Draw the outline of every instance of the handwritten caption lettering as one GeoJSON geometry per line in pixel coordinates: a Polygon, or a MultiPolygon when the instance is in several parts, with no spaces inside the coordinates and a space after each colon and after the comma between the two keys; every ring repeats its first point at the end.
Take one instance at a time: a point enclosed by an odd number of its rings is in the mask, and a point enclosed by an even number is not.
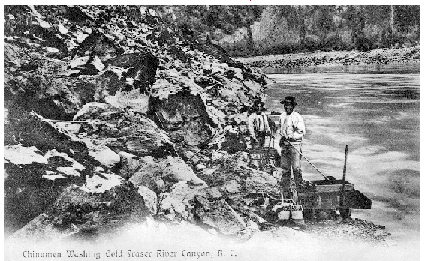
{"type": "Polygon", "coordinates": [[[217,250],[209,251],[189,250],[185,249],[176,251],[172,250],[164,250],[162,249],[154,251],[145,251],[125,249],[110,249],[103,251],[75,250],[67,250],[59,252],[40,252],[33,250],[27,250],[22,252],[23,259],[38,259],[42,258],[51,259],[95,259],[97,260],[102,259],[115,260],[121,258],[125,260],[132,258],[157,259],[158,258],[162,259],[167,258],[203,259],[208,258],[220,258],[237,257],[235,250],[217,250]]]}

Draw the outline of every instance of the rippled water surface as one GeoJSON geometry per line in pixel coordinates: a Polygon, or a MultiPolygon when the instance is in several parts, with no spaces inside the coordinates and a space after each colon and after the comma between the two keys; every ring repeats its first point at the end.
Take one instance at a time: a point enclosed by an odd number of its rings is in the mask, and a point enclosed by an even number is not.
{"type": "MultiPolygon", "coordinates": [[[[288,95],[295,96],[299,105],[295,108],[304,118],[307,130],[303,148],[305,155],[324,173],[338,178],[342,177],[345,144],[349,146],[347,178],[358,189],[373,200],[372,210],[355,210],[352,216],[369,220],[387,226],[388,230],[401,240],[411,240],[415,241],[419,239],[419,224],[420,170],[419,166],[420,146],[420,98],[420,74],[392,74],[388,72],[384,74],[366,73],[315,73],[293,74],[272,74],[268,76],[276,81],[268,87],[268,110],[283,111],[279,100],[288,95]]],[[[322,178],[304,159],[303,166],[304,178],[312,180],[322,178]]]]}

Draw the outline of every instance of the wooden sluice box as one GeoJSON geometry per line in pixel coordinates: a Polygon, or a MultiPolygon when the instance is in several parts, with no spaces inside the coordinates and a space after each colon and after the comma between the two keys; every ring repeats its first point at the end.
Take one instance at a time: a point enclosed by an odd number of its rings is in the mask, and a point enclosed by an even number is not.
{"type": "Polygon", "coordinates": [[[371,209],[372,201],[362,193],[359,191],[354,189],[354,185],[346,181],[345,186],[344,193],[342,193],[342,180],[330,179],[332,180],[319,180],[310,182],[311,185],[305,188],[300,188],[298,192],[298,203],[302,205],[304,209],[304,212],[327,211],[331,211],[342,210],[349,214],[350,209],[371,209]]]}
{"type": "Polygon", "coordinates": [[[273,166],[278,166],[280,158],[280,157],[276,149],[271,147],[262,147],[260,148],[254,148],[249,150],[249,164],[263,170],[267,171],[268,167],[273,166]]]}
{"type": "MultiPolygon", "coordinates": [[[[344,181],[344,191],[342,194],[343,180],[338,180],[331,176],[327,176],[327,180],[318,180],[307,182],[308,185],[297,188],[296,194],[297,196],[296,204],[302,206],[304,214],[304,216],[308,218],[313,212],[313,217],[316,212],[323,212],[334,213],[338,210],[342,216],[350,216],[350,209],[371,209],[372,204],[372,200],[359,191],[355,189],[353,184],[349,183],[348,181],[344,181]]],[[[272,173],[274,168],[280,165],[280,157],[276,149],[272,147],[263,147],[259,148],[254,148],[249,150],[250,165],[254,166],[261,170],[272,173]]]]}

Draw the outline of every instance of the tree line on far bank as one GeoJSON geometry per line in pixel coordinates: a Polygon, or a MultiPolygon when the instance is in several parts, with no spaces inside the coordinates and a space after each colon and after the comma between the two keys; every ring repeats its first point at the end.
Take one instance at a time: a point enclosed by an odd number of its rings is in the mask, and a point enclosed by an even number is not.
{"type": "Polygon", "coordinates": [[[335,6],[324,5],[310,6],[283,5],[279,6],[236,6],[226,5],[198,6],[156,6],[155,8],[163,19],[181,28],[185,35],[203,41],[210,41],[223,47],[232,56],[245,56],[294,53],[301,52],[351,50],[367,51],[378,48],[392,48],[419,45],[420,33],[420,5],[390,5],[352,6],[347,5],[335,6]]]}

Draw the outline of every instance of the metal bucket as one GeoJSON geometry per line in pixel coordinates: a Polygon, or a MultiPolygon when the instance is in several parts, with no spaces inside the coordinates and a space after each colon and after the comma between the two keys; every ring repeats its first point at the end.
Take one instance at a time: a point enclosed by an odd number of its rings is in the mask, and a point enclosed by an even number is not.
{"type": "Polygon", "coordinates": [[[287,210],[282,210],[284,211],[280,211],[278,214],[279,221],[280,220],[289,220],[291,215],[291,211],[287,210]]]}
{"type": "Polygon", "coordinates": [[[294,221],[301,220],[303,220],[303,210],[302,205],[294,205],[293,207],[292,205],[291,212],[291,216],[294,221]]]}

